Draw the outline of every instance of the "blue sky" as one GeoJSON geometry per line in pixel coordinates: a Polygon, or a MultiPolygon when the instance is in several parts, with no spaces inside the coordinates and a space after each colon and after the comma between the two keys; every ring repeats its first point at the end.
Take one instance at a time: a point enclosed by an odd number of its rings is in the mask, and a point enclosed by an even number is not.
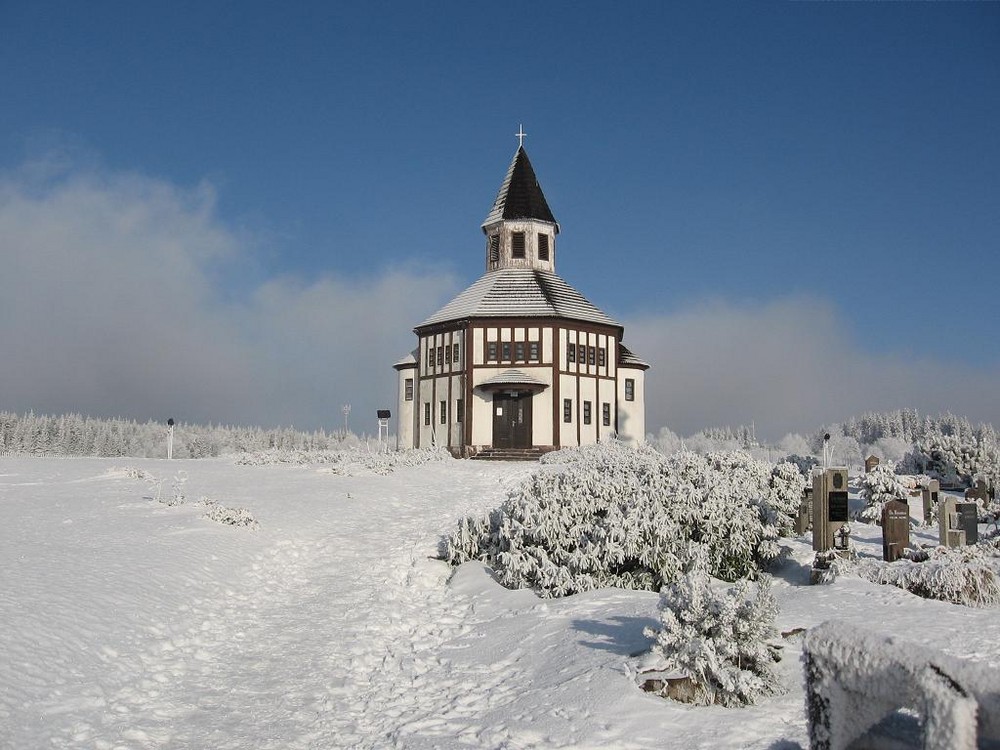
{"type": "MultiPolygon", "coordinates": [[[[188,398],[190,419],[338,426],[340,401],[354,401],[361,410],[394,401],[392,372],[359,378],[343,362],[391,362],[411,346],[411,327],[483,272],[481,224],[515,149],[518,124],[552,210],[561,224],[558,273],[628,327],[625,340],[653,362],[651,430],[666,424],[679,432],[751,419],[774,434],[881,408],[949,409],[1000,425],[1000,56],[1000,3],[345,3],[57,3],[0,1],[0,157],[9,221],[0,223],[0,254],[69,257],[102,250],[101,230],[117,236],[106,243],[143,254],[143,234],[115,211],[130,205],[128,216],[160,217],[145,228],[186,271],[164,279],[164,290],[201,288],[181,317],[192,330],[230,326],[194,342],[148,323],[145,347],[167,337],[199,365],[145,387],[131,380],[102,391],[103,374],[85,369],[91,387],[53,376],[43,385],[30,373],[57,367],[58,353],[23,344],[57,330],[79,343],[79,310],[116,295],[36,311],[37,335],[25,318],[0,330],[23,365],[0,392],[0,409],[76,410],[150,417],[188,398]],[[371,329],[355,342],[317,324],[313,339],[295,329],[295,320],[355,321],[360,307],[371,329]],[[186,246],[169,248],[171,220],[192,224],[186,246]],[[66,223],[61,239],[27,226],[30,206],[46,227],[66,223]],[[73,249],[73,233],[93,236],[91,250],[73,249]],[[85,196],[100,196],[103,214],[84,211],[85,196]],[[234,364],[200,373],[214,355],[234,364]],[[233,385],[205,396],[209,378],[233,385]],[[693,381],[710,371],[715,391],[693,381]],[[79,230],[100,215],[105,229],[79,230]]],[[[68,293],[23,261],[7,281],[45,296],[68,293]]],[[[135,353],[115,350],[105,328],[130,315],[125,301],[107,315],[93,371],[135,353]]],[[[138,265],[118,282],[155,295],[157,267],[138,265]]],[[[84,286],[94,262],[77,266],[71,278],[84,286]]]]}

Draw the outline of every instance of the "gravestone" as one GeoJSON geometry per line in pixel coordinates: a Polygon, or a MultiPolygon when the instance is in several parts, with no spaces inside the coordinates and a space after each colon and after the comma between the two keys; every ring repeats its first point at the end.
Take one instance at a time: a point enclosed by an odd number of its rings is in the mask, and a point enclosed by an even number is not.
{"type": "Polygon", "coordinates": [[[834,547],[836,532],[849,521],[848,494],[848,469],[839,467],[824,470],[816,468],[813,472],[813,549],[818,552],[824,552],[834,547]]]}
{"type": "Polygon", "coordinates": [[[794,530],[796,534],[801,535],[805,534],[812,527],[812,513],[813,509],[812,490],[811,486],[804,488],[802,498],[796,516],[794,523],[794,530]]]}
{"type": "Polygon", "coordinates": [[[930,479],[922,489],[923,513],[923,519],[925,523],[929,523],[931,519],[932,508],[938,504],[939,500],[940,485],[938,480],[930,479]]]}
{"type": "Polygon", "coordinates": [[[900,558],[904,549],[909,545],[909,525],[910,515],[908,503],[898,500],[891,500],[884,504],[882,514],[883,546],[883,559],[887,562],[891,562],[900,558]]]}
{"type": "Polygon", "coordinates": [[[966,542],[964,530],[960,529],[957,507],[957,499],[953,496],[944,496],[941,501],[938,510],[939,532],[939,543],[944,546],[951,547],[964,546],[966,542]]]}
{"type": "Polygon", "coordinates": [[[965,532],[965,544],[969,545],[976,544],[978,540],[978,507],[976,503],[956,503],[956,509],[958,516],[958,528],[965,532]]]}

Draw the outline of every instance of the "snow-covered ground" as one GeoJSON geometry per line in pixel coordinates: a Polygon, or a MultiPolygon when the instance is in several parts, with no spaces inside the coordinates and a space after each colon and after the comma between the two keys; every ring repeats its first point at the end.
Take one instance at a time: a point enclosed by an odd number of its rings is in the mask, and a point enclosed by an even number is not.
{"type": "MultiPolygon", "coordinates": [[[[0,463],[0,748],[549,748],[790,748],[807,745],[798,637],[788,638],[781,667],[787,693],[747,709],[687,707],[644,693],[634,684],[634,655],[649,646],[642,628],[656,623],[657,594],[607,590],[552,601],[498,587],[483,566],[470,563],[455,571],[435,558],[441,536],[462,515],[498,506],[508,486],[538,465],[445,461],[379,475],[344,476],[309,466],[236,466],[231,460],[165,461],[130,459],[1,458],[0,463]],[[199,496],[249,509],[261,524],[258,532],[207,521],[199,496]],[[170,497],[172,476],[186,470],[185,505],[156,503],[149,482],[127,476],[124,467],[139,467],[164,480],[161,494],[170,497]]],[[[804,538],[774,580],[783,632],[838,618],[1000,667],[1000,629],[996,612],[924,600],[900,590],[844,576],[829,586],[808,586],[811,549],[804,538]]],[[[880,530],[854,525],[862,552],[880,555],[880,530]]]]}

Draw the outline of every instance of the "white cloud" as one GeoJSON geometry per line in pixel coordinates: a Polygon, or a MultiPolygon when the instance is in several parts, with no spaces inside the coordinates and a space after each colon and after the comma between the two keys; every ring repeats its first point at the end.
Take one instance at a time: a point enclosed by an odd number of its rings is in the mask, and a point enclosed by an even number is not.
{"type": "MultiPolygon", "coordinates": [[[[352,403],[351,428],[374,432],[374,409],[395,404],[395,374],[390,365],[416,345],[411,329],[459,288],[451,274],[411,268],[380,269],[363,278],[272,279],[238,294],[255,259],[245,239],[218,218],[211,184],[182,189],[149,177],[108,173],[97,168],[69,170],[55,162],[0,175],[0,409],[52,413],[75,411],[94,415],[254,424],[339,427],[342,403],[352,403]]],[[[948,410],[1000,425],[999,373],[952,365],[932,355],[918,362],[867,354],[850,338],[831,303],[803,296],[755,306],[718,304],[626,321],[626,343],[654,366],[647,375],[648,429],[665,425],[684,435],[706,426],[755,422],[759,432],[775,439],[789,431],[806,431],[866,410],[912,407],[931,413],[948,410]]]]}
{"type": "Polygon", "coordinates": [[[653,366],[647,373],[647,424],[652,431],[663,425],[685,436],[705,427],[756,423],[758,434],[776,440],[788,432],[804,432],[865,412],[910,407],[928,414],[949,411],[1000,426],[1000,399],[997,387],[999,372],[951,364],[932,353],[919,359],[906,359],[894,354],[875,355],[865,352],[850,336],[832,304],[826,300],[800,296],[754,305],[735,305],[716,301],[673,314],[651,315],[625,322],[625,343],[653,366]]]}
{"type": "Polygon", "coordinates": [[[0,409],[54,413],[77,411],[94,415],[122,415],[141,419],[175,417],[189,421],[338,427],[341,402],[354,401],[353,428],[367,430],[375,408],[394,404],[395,382],[391,364],[413,347],[412,327],[455,287],[453,278],[404,268],[352,279],[321,278],[306,284],[292,279],[272,280],[239,300],[217,281],[254,260],[238,236],[217,218],[210,184],[186,190],[150,178],[90,171],[53,177],[50,170],[30,166],[0,180],[0,409]]]}

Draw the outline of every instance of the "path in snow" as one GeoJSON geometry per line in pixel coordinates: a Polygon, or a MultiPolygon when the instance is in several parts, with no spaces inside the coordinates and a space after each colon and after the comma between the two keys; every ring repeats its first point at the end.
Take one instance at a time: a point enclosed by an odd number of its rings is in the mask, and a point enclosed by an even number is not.
{"type": "MultiPolygon", "coordinates": [[[[229,554],[239,571],[216,579],[204,576],[172,613],[146,619],[113,646],[98,648],[103,667],[96,682],[81,681],[38,700],[35,707],[54,747],[196,747],[233,748],[383,747],[413,736],[440,737],[479,733],[454,720],[475,716],[509,698],[503,661],[476,669],[477,674],[449,678],[449,664],[439,653],[444,642],[469,632],[470,600],[443,586],[451,568],[432,559],[441,531],[452,526],[459,510],[496,505],[500,492],[498,468],[469,465],[459,476],[469,496],[457,509],[454,485],[435,496],[433,483],[420,503],[407,496],[407,470],[379,478],[319,477],[307,468],[285,477],[325,486],[322,498],[306,496],[297,524],[276,534],[265,529],[259,534],[221,527],[210,531],[247,543],[229,554]]],[[[146,501],[147,512],[183,514],[197,525],[207,523],[191,516],[193,505],[168,508],[146,501]]],[[[189,488],[217,467],[189,465],[189,488]]],[[[243,476],[274,472],[247,467],[243,476]]],[[[455,482],[454,467],[450,467],[449,486],[455,482]]],[[[109,629],[106,622],[90,630],[109,629]]]]}

